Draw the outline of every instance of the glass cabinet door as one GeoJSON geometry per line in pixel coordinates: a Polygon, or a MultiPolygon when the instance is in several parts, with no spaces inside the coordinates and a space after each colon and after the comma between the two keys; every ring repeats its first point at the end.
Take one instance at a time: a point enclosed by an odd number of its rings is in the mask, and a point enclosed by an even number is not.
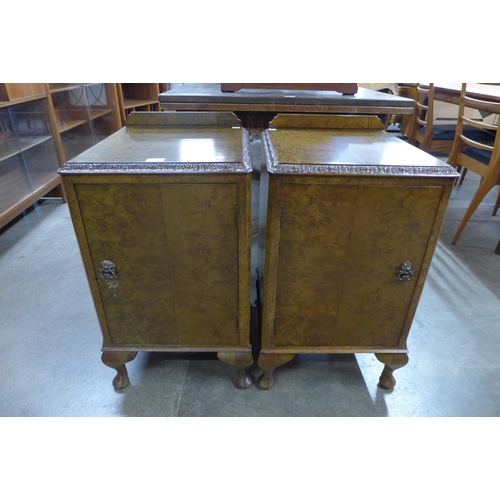
{"type": "Polygon", "coordinates": [[[0,214],[7,210],[21,198],[29,195],[32,191],[22,157],[18,138],[16,134],[9,108],[0,108],[0,214]]]}
{"type": "Polygon", "coordinates": [[[59,165],[50,123],[47,99],[40,99],[9,107],[11,118],[20,148],[25,169],[32,190],[35,191],[43,186],[57,175],[57,169],[59,165]]]}
{"type": "Polygon", "coordinates": [[[69,160],[94,145],[94,135],[90,119],[87,95],[85,84],[69,84],[60,83],[56,84],[49,84],[50,91],[55,113],[57,125],[65,155],[65,159],[69,160]]]}
{"type": "Polygon", "coordinates": [[[116,89],[113,84],[96,83],[94,84],[86,84],[86,95],[90,110],[90,114],[91,124],[94,136],[95,143],[99,142],[113,133],[118,130],[118,118],[116,110],[116,89]]]}

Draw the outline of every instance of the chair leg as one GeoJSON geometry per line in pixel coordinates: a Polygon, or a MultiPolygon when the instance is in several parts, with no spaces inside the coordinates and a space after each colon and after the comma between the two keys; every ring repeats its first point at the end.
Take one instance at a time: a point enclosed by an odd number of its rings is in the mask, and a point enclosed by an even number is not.
{"type": "Polygon", "coordinates": [[[466,211],[464,216],[459,226],[452,242],[452,245],[455,245],[459,238],[463,230],[479,205],[484,198],[489,192],[496,184],[496,179],[493,179],[490,175],[490,178],[487,177],[482,179],[476,192],[473,197],[469,206],[466,211]]]}
{"type": "Polygon", "coordinates": [[[460,177],[459,184],[460,185],[462,185],[463,182],[467,172],[467,169],[465,168],[464,167],[460,177]]]}
{"type": "Polygon", "coordinates": [[[500,191],[499,191],[495,205],[493,211],[492,215],[495,216],[496,216],[497,212],[500,207],[500,191]]]}

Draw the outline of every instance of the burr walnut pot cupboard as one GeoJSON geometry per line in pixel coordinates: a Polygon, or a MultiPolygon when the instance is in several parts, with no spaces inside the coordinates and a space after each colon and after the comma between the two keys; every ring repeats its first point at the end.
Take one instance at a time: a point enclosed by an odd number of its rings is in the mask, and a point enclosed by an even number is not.
{"type": "MultiPolygon", "coordinates": [[[[253,363],[250,341],[250,210],[251,182],[250,135],[230,113],[139,113],[130,115],[127,127],[67,163],[60,171],[103,334],[102,362],[116,370],[115,388],[125,387],[129,381],[125,365],[140,351],[216,351],[220,359],[237,367],[236,386],[243,388],[252,385],[246,369],[253,363]]],[[[311,117],[294,117],[276,118],[276,129],[263,131],[262,140],[267,168],[262,168],[260,185],[259,302],[262,335],[258,363],[263,372],[258,385],[265,390],[273,385],[275,368],[301,353],[340,353],[373,352],[385,366],[380,379],[382,387],[394,387],[393,371],[408,362],[406,340],[428,270],[456,172],[451,167],[380,130],[380,119],[373,117],[326,117],[315,119],[316,128],[310,128],[311,117]],[[299,128],[303,119],[309,128],[299,128]]]]}
{"type": "Polygon", "coordinates": [[[267,221],[267,227],[260,230],[259,269],[262,304],[262,343],[258,363],[263,372],[259,382],[260,388],[269,389],[274,383],[274,369],[300,353],[355,353],[372,352],[385,365],[380,380],[381,387],[392,388],[396,383],[392,372],[408,363],[407,337],[430,264],[456,173],[450,166],[380,130],[354,130],[289,129],[285,126],[262,133],[267,169],[261,177],[261,219],[267,221]]]}
{"type": "Polygon", "coordinates": [[[237,387],[247,387],[252,383],[245,370],[252,362],[250,339],[250,199],[251,167],[249,153],[249,134],[245,129],[216,126],[179,127],[166,113],[133,114],[128,126],[65,165],[61,170],[71,213],[103,334],[103,362],[118,371],[114,381],[115,389],[129,384],[125,363],[134,359],[138,351],[216,351],[220,359],[237,367],[237,387]]]}

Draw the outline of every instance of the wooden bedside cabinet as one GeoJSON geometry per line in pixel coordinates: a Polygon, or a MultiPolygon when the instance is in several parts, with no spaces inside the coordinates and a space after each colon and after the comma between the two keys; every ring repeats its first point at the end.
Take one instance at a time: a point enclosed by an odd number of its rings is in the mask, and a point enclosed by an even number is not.
{"type": "Polygon", "coordinates": [[[274,368],[289,361],[298,353],[373,353],[385,365],[380,380],[381,387],[390,388],[396,384],[392,372],[408,363],[407,338],[436,244],[456,173],[450,166],[381,130],[317,129],[295,129],[279,128],[265,131],[261,134],[268,172],[261,172],[261,220],[267,220],[267,227],[260,232],[259,262],[262,344],[258,363],[263,372],[259,382],[259,388],[268,389],[274,384],[274,368]]]}
{"type": "Polygon", "coordinates": [[[237,367],[237,386],[244,389],[252,384],[245,369],[252,364],[250,340],[250,208],[251,174],[249,135],[230,114],[212,114],[138,113],[130,115],[127,126],[60,168],[72,218],[103,335],[102,362],[118,371],[113,383],[116,390],[125,387],[129,381],[125,364],[133,359],[139,351],[217,351],[219,359],[237,367]]]}

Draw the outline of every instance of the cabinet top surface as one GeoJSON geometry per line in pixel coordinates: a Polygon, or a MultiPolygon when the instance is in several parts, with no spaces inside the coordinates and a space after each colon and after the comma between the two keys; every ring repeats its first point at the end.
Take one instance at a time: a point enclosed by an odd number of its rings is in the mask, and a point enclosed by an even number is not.
{"type": "Polygon", "coordinates": [[[263,133],[263,143],[268,165],[268,170],[273,173],[301,173],[305,174],[318,173],[356,173],[365,174],[376,173],[392,175],[439,175],[455,177],[458,175],[454,169],[437,158],[414,147],[384,131],[311,130],[301,129],[290,130],[282,129],[275,130],[271,129],[263,133]]]}
{"type": "Polygon", "coordinates": [[[69,161],[60,170],[60,174],[84,171],[100,172],[109,170],[118,171],[124,170],[131,171],[193,172],[212,171],[252,172],[249,148],[249,135],[246,130],[226,127],[181,127],[177,128],[145,127],[126,127],[69,161]]]}

